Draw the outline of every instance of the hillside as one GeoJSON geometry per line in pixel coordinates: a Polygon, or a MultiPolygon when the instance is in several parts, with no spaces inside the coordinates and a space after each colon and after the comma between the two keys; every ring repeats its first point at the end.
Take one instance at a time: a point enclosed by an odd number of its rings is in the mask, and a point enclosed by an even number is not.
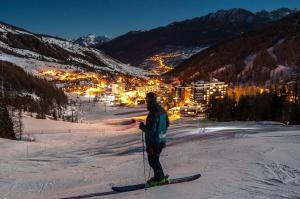
{"type": "Polygon", "coordinates": [[[55,117],[62,117],[62,108],[66,106],[68,102],[68,98],[61,89],[57,89],[54,85],[43,79],[41,79],[30,74],[25,72],[24,70],[17,66],[8,62],[0,61],[1,71],[0,78],[3,82],[4,92],[4,98],[7,104],[23,111],[26,111],[43,115],[55,115],[55,117]]]}
{"type": "Polygon", "coordinates": [[[295,12],[295,10],[284,9],[280,9],[269,12],[263,11],[255,13],[242,9],[236,8],[237,9],[222,10],[200,17],[183,21],[172,23],[166,26],[160,27],[146,31],[133,31],[129,32],[101,45],[96,46],[97,48],[102,50],[111,56],[126,63],[129,63],[137,66],[141,64],[151,56],[162,53],[167,50],[174,49],[173,51],[178,51],[178,48],[205,47],[210,46],[217,43],[234,37],[253,28],[261,25],[267,22],[279,19],[291,13],[295,12]]]}
{"type": "Polygon", "coordinates": [[[0,60],[11,62],[25,69],[27,72],[34,73],[42,67],[51,67],[65,69],[69,69],[98,72],[104,75],[122,74],[126,75],[144,77],[149,74],[145,71],[122,63],[110,57],[96,49],[85,47],[63,39],[46,35],[35,34],[25,30],[4,23],[0,23],[0,60]]]}
{"type": "Polygon", "coordinates": [[[228,41],[219,44],[203,51],[193,56],[181,64],[166,75],[170,77],[177,77],[182,80],[188,82],[199,80],[208,80],[212,78],[216,78],[223,81],[230,82],[237,82],[263,85],[282,81],[288,79],[293,70],[300,59],[300,11],[279,21],[272,22],[262,27],[257,28],[250,32],[228,41]]]}

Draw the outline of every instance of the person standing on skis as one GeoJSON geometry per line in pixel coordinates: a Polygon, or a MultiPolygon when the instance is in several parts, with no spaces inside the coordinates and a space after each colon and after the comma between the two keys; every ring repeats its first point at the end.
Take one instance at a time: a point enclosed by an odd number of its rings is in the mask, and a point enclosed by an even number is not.
{"type": "Polygon", "coordinates": [[[166,142],[165,135],[167,130],[169,126],[169,119],[167,114],[165,110],[158,104],[157,100],[157,96],[154,92],[149,92],[146,96],[147,109],[149,112],[146,120],[146,124],[141,122],[139,127],[145,134],[146,150],[148,158],[149,165],[150,165],[154,172],[154,177],[148,180],[147,183],[149,186],[153,186],[161,184],[167,183],[167,178],[165,175],[159,160],[162,149],[166,147],[166,142]]]}

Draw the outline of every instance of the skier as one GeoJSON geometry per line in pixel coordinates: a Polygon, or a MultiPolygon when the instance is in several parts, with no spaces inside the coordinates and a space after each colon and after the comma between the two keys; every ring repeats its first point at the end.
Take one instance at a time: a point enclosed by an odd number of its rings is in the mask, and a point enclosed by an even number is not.
{"type": "Polygon", "coordinates": [[[146,96],[147,109],[149,112],[146,121],[146,126],[142,121],[139,127],[145,134],[146,150],[148,158],[149,165],[150,165],[154,172],[154,176],[146,182],[150,186],[154,186],[162,184],[169,182],[166,176],[165,176],[161,165],[159,159],[162,149],[166,147],[166,143],[165,136],[167,129],[169,126],[169,119],[166,112],[157,102],[157,97],[155,93],[149,92],[146,96]]]}

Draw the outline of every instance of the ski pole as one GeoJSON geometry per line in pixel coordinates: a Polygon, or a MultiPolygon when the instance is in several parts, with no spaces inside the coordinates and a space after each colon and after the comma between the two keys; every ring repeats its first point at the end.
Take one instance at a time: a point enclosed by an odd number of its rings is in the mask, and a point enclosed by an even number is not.
{"type": "MultiPolygon", "coordinates": [[[[143,155],[143,159],[144,173],[144,182],[146,186],[146,175],[145,160],[145,150],[144,137],[144,133],[142,130],[142,145],[143,155]]],[[[146,190],[146,187],[145,188],[146,190]]]]}

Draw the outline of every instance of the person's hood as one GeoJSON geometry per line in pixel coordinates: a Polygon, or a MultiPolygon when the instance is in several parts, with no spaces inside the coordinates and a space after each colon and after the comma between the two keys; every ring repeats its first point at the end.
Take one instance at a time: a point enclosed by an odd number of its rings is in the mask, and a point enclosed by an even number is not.
{"type": "Polygon", "coordinates": [[[155,101],[149,101],[151,102],[147,103],[147,110],[151,112],[159,110],[159,106],[160,107],[158,103],[155,101]]]}
{"type": "Polygon", "coordinates": [[[164,109],[155,101],[153,102],[151,102],[147,104],[147,110],[150,112],[164,112],[164,109]]]}

